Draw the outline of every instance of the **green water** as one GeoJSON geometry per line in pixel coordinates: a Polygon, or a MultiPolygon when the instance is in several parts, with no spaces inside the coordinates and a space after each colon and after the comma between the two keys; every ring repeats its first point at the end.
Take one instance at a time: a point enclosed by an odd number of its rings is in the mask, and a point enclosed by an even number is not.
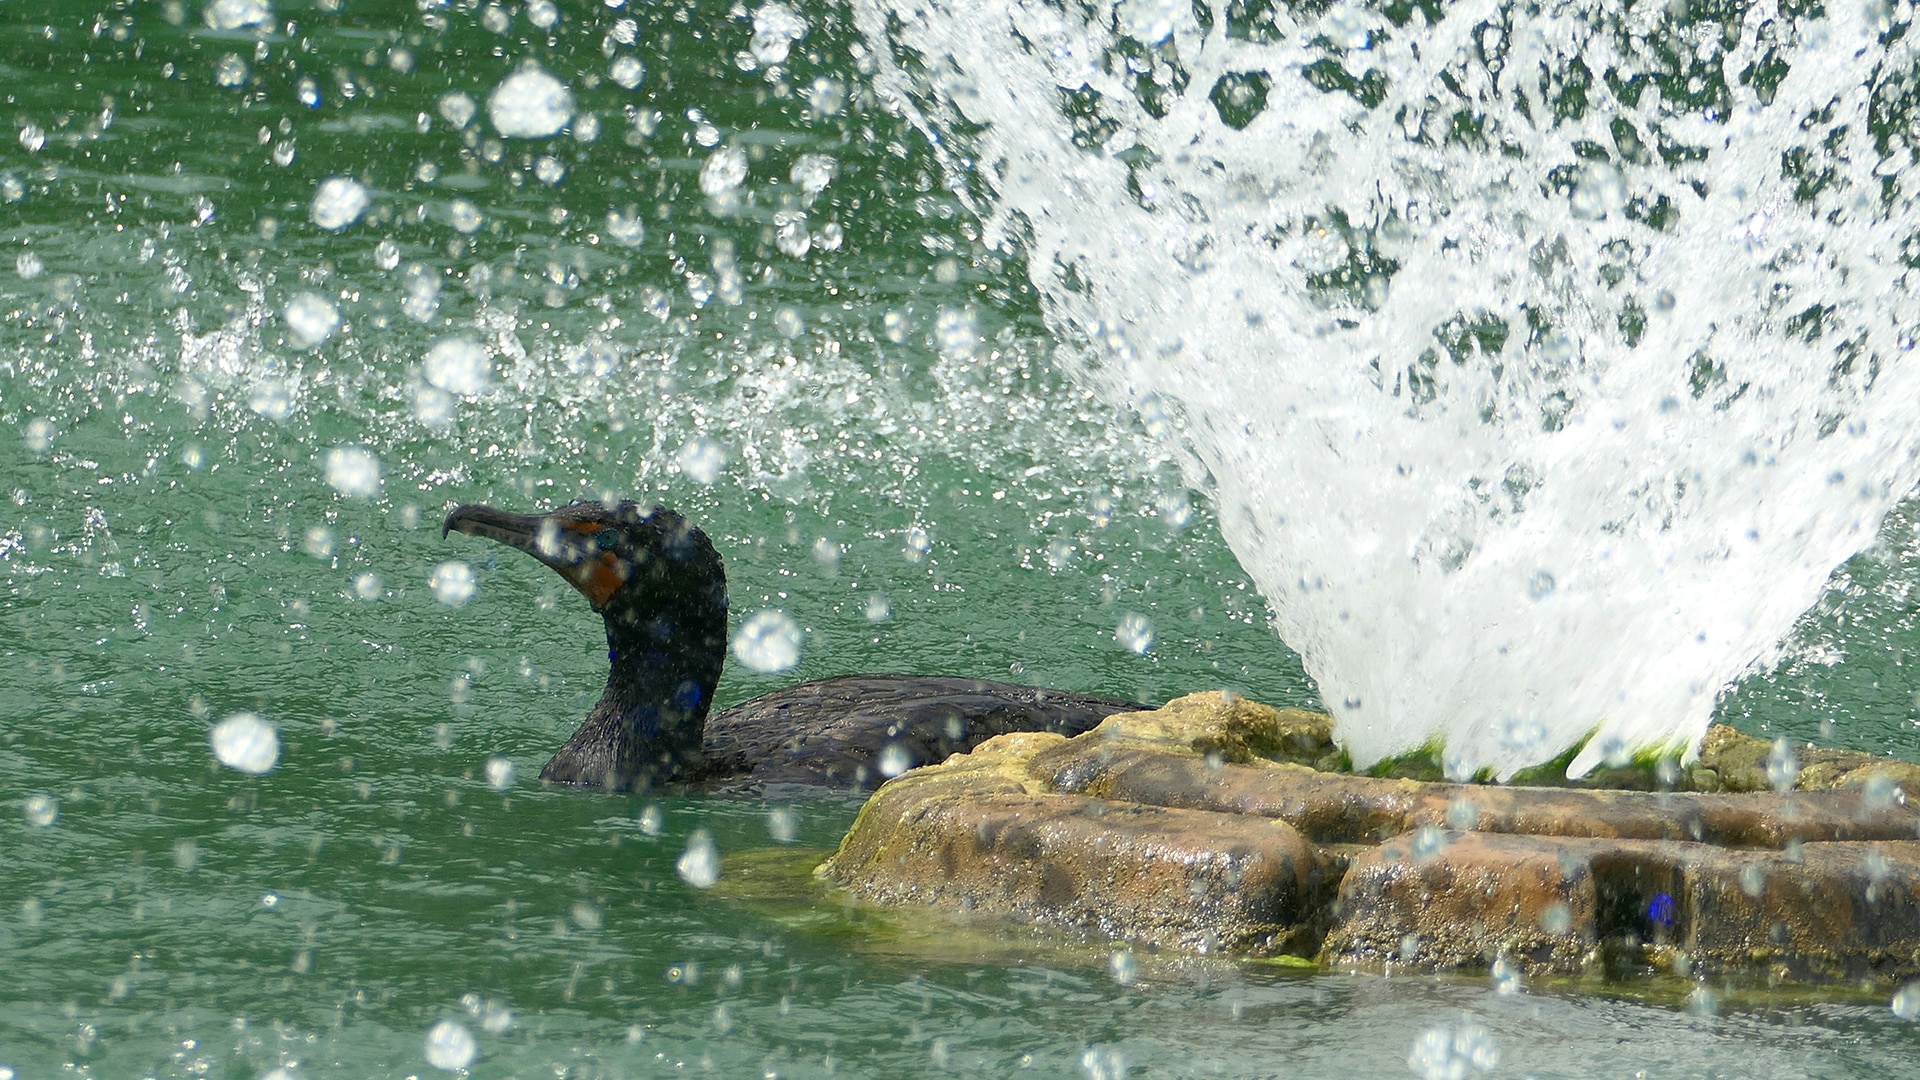
{"type": "MultiPolygon", "coordinates": [[[[803,870],[850,822],[855,802],[613,798],[539,789],[530,778],[597,695],[604,667],[596,617],[542,567],[436,528],[456,500],[526,507],[607,494],[665,501],[702,521],[726,556],[736,617],[776,607],[806,630],[798,668],[768,675],[730,666],[721,705],[800,678],[873,670],[962,673],[1153,699],[1224,685],[1277,704],[1313,704],[1313,690],[1152,431],[1063,382],[1022,268],[976,246],[966,213],[940,192],[922,139],[864,95],[844,15],[817,5],[782,71],[742,70],[752,20],[717,3],[636,10],[569,4],[549,30],[524,6],[278,3],[268,27],[215,32],[198,5],[61,3],[0,2],[0,495],[0,1076],[427,1076],[427,1030],[455,1018],[478,1039],[475,1076],[995,1074],[1401,1076],[1418,1037],[1439,1026],[1482,1025],[1507,1076],[1895,1075],[1920,1060],[1920,1036],[1876,998],[1817,1006],[1755,994],[1718,1007],[1675,991],[1651,1003],[1546,986],[1507,996],[1481,981],[1314,975],[1215,960],[1139,957],[1136,978],[1116,979],[1106,943],[849,911],[809,890],[803,870]],[[486,96],[527,57],[570,84],[582,120],[552,139],[494,139],[486,96]],[[487,346],[491,380],[438,423],[421,357],[454,333],[487,346]],[[282,742],[277,768],[255,778],[218,765],[207,743],[211,723],[240,710],[270,719],[282,742]],[[702,164],[727,144],[746,150],[751,172],[736,206],[714,205],[698,188],[702,164]],[[336,232],[311,220],[316,188],[338,175],[370,190],[366,215],[336,232]],[[316,348],[295,347],[282,312],[304,291],[330,299],[342,326],[316,348]],[[381,462],[379,492],[357,498],[328,483],[328,453],[362,446],[381,462]],[[695,890],[674,869],[696,828],[722,853],[720,886],[695,890]],[[782,252],[776,211],[843,230],[838,249],[782,252]],[[450,558],[470,563],[478,588],[465,606],[442,604],[428,577],[450,558]],[[834,157],[838,174],[808,206],[788,170],[808,152],[834,157]],[[728,466],[707,484],[674,464],[696,436],[724,447],[728,466]],[[1130,614],[1152,620],[1154,645],[1137,656],[1114,633],[1130,614]],[[479,103],[464,133],[441,114],[452,90],[479,103]],[[609,80],[610,52],[646,65],[633,90],[609,80]],[[610,211],[645,221],[639,245],[614,239],[610,211]],[[498,756],[518,767],[504,791],[484,771],[498,756]],[[774,810],[798,819],[798,836],[775,841],[774,810]]],[[[1901,519],[1804,623],[1789,666],[1732,692],[1724,712],[1741,725],[1920,757],[1904,651],[1916,648],[1910,527],[1901,519]]]]}

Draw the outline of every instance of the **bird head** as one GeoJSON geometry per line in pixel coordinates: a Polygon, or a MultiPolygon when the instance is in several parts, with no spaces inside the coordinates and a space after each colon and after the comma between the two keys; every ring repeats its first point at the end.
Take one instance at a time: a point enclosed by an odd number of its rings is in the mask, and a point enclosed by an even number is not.
{"type": "Polygon", "coordinates": [[[516,514],[477,504],[455,506],[445,519],[442,535],[455,531],[492,540],[522,550],[558,573],[605,616],[712,602],[717,597],[721,610],[725,608],[724,570],[719,556],[706,535],[675,511],[657,505],[647,509],[629,500],[611,506],[597,501],[578,501],[544,514],[516,514]]]}

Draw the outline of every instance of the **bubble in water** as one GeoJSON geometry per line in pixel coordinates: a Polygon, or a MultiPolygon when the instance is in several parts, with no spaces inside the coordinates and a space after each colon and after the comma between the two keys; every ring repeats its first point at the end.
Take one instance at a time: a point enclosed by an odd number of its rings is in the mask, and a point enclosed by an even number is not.
{"type": "Polygon", "coordinates": [[[452,1020],[440,1020],[426,1034],[424,1050],[426,1060],[433,1067],[447,1071],[466,1070],[473,1062],[477,1053],[477,1044],[472,1034],[464,1025],[452,1020]]]}
{"type": "Polygon", "coordinates": [[[1784,737],[1778,737],[1774,742],[1767,760],[1766,773],[1770,785],[1780,794],[1785,794],[1793,790],[1800,771],[1798,759],[1792,747],[1784,737]]]}
{"type": "Polygon", "coordinates": [[[349,177],[335,176],[322,181],[317,187],[311,210],[312,220],[322,228],[331,231],[339,231],[358,221],[370,204],[370,195],[363,185],[349,177]]]}
{"type": "Polygon", "coordinates": [[[284,315],[289,331],[289,344],[298,349],[310,349],[330,338],[340,324],[339,313],[334,303],[325,297],[313,292],[303,292],[294,296],[288,303],[284,315]]]}
{"type": "Polygon", "coordinates": [[[640,215],[630,206],[628,209],[609,212],[606,221],[606,228],[610,239],[623,247],[636,247],[644,241],[646,233],[644,224],[640,215]]]}
{"type": "Polygon", "coordinates": [[[1133,985],[1137,977],[1137,965],[1131,949],[1122,947],[1111,951],[1109,959],[1109,972],[1114,981],[1121,986],[1133,985]]]}
{"type": "Polygon", "coordinates": [[[637,819],[638,826],[645,835],[652,837],[658,837],[664,829],[665,821],[664,811],[656,804],[648,804],[643,809],[637,819]]]}
{"type": "Polygon", "coordinates": [[[488,387],[491,375],[489,357],[484,347],[470,337],[460,335],[441,339],[429,348],[424,358],[424,373],[430,385],[454,395],[469,396],[480,393],[488,387]]]}
{"type": "Polygon", "coordinates": [[[687,848],[676,860],[675,869],[681,879],[694,888],[705,889],[713,887],[719,879],[721,871],[719,852],[705,829],[696,829],[689,836],[687,848]]]}
{"type": "Polygon", "coordinates": [[[1891,998],[1891,1008],[1896,1017],[1907,1021],[1920,1020],[1920,980],[1903,984],[1891,998]]]}
{"type": "Polygon", "coordinates": [[[700,435],[683,444],[675,456],[675,463],[682,473],[696,482],[705,485],[711,485],[719,479],[729,459],[724,447],[716,441],[700,435]]]}
{"type": "Polygon", "coordinates": [[[328,453],[325,466],[327,483],[343,496],[353,498],[370,498],[378,494],[381,484],[382,462],[370,451],[360,446],[344,446],[331,449],[328,453]]]}
{"type": "Polygon", "coordinates": [[[249,396],[249,406],[253,412],[275,422],[284,420],[292,413],[294,405],[292,393],[284,382],[274,379],[262,379],[251,388],[249,396]]]}
{"type": "Polygon", "coordinates": [[[903,534],[903,553],[910,562],[918,563],[925,559],[931,549],[931,540],[928,531],[920,526],[910,526],[903,534]]]}
{"type": "Polygon", "coordinates": [[[44,270],[44,263],[38,254],[31,252],[24,252],[17,257],[15,267],[17,274],[24,280],[31,280],[38,277],[44,270]]]}
{"type": "Polygon", "coordinates": [[[705,162],[699,175],[699,188],[708,197],[717,197],[738,187],[745,182],[748,176],[748,162],[745,152],[737,148],[729,146],[716,151],[705,162]]]}
{"type": "Polygon", "coordinates": [[[45,130],[38,125],[29,123],[23,126],[19,132],[18,139],[23,148],[30,153],[38,152],[45,144],[45,130]]]}
{"type": "Polygon", "coordinates": [[[632,90],[639,86],[645,77],[646,71],[644,63],[632,55],[622,54],[614,59],[611,65],[609,74],[611,79],[624,89],[632,90]]]}
{"type": "Polygon", "coordinates": [[[737,632],[732,643],[733,654],[751,670],[762,673],[773,673],[787,670],[798,664],[803,638],[803,630],[790,616],[777,609],[761,609],[746,619],[737,632]]]}
{"type": "Polygon", "coordinates": [[[372,601],[378,599],[382,592],[382,580],[377,572],[367,571],[356,576],[352,583],[353,595],[361,601],[372,601]]]}
{"type": "Polygon", "coordinates": [[[1129,612],[1122,615],[1115,629],[1115,640],[1124,648],[1136,654],[1144,654],[1150,650],[1155,640],[1155,627],[1153,621],[1146,615],[1133,612],[1129,612]]]}
{"type": "Polygon", "coordinates": [[[1409,1055],[1408,1066],[1421,1080],[1463,1080],[1471,1072],[1492,1073],[1499,1065],[1499,1055],[1491,1033],[1481,1024],[1466,1022],[1457,1027],[1443,1026],[1430,1029],[1418,1037],[1409,1055]]]}
{"type": "Polygon", "coordinates": [[[270,23],[274,17],[270,5],[264,0],[212,0],[205,9],[204,16],[207,25],[214,30],[229,31],[270,23]]]}
{"type": "Polygon", "coordinates": [[[544,138],[558,133],[573,115],[573,97],[565,83],[530,61],[498,85],[488,98],[488,115],[496,131],[504,137],[521,138],[544,138]]]}
{"type": "Polygon", "coordinates": [[[497,755],[487,759],[484,768],[485,777],[489,786],[498,791],[505,791],[513,786],[517,773],[514,763],[506,757],[497,755]]]}
{"type": "Polygon", "coordinates": [[[42,794],[29,795],[23,800],[22,809],[24,818],[29,825],[38,828],[44,828],[52,826],[58,818],[58,801],[52,797],[42,794]]]}
{"type": "Polygon", "coordinates": [[[789,806],[777,806],[770,809],[768,813],[767,824],[770,837],[778,843],[789,844],[797,840],[799,832],[799,821],[797,813],[789,806]]]}
{"type": "Polygon", "coordinates": [[[888,621],[891,616],[892,608],[889,598],[879,593],[874,593],[869,595],[863,607],[863,616],[871,623],[880,623],[888,621]]]}
{"type": "Polygon", "coordinates": [[[838,165],[834,158],[826,154],[809,153],[802,155],[794,161],[789,174],[791,181],[807,194],[817,194],[830,184],[837,174],[838,165]]]}
{"type": "Polygon", "coordinates": [[[251,775],[262,775],[272,770],[278,762],[280,747],[277,731],[271,723],[251,712],[238,712],[225,717],[211,728],[210,740],[213,751],[220,763],[237,771],[251,775]]]}
{"type": "Polygon", "coordinates": [[[477,105],[474,99],[466,93],[456,91],[444,94],[438,99],[437,108],[440,115],[457,129],[463,129],[471,122],[477,111],[477,105]]]}
{"type": "Polygon", "coordinates": [[[808,24],[800,15],[784,4],[775,0],[762,6],[753,13],[754,36],[749,47],[753,57],[760,63],[767,66],[786,62],[792,44],[804,38],[808,31],[808,24]]]}
{"type": "Polygon", "coordinates": [[[899,776],[912,768],[915,763],[911,751],[900,742],[889,742],[882,750],[878,756],[876,763],[881,775],[888,778],[899,776]]]}

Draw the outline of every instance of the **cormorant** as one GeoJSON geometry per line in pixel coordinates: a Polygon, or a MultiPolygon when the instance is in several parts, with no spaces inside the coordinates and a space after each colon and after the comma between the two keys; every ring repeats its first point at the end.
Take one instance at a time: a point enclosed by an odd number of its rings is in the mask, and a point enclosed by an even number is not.
{"type": "Polygon", "coordinates": [[[483,505],[456,505],[442,527],[521,549],[554,570],[585,596],[605,622],[611,668],[605,691],[580,728],[540,772],[542,781],[616,791],[639,790],[667,781],[733,781],[871,788],[893,773],[964,751],[992,736],[1013,731],[1084,732],[1109,715],[1148,708],[1135,702],[965,678],[898,675],[859,675],[822,679],[782,689],[708,716],[726,654],[728,602],[723,562],[705,533],[667,507],[579,501],[545,514],[514,514],[483,505]]]}

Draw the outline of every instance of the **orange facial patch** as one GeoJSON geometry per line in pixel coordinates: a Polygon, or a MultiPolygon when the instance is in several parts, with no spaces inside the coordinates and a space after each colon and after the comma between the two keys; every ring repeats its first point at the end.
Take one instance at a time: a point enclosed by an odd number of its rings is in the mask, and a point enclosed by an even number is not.
{"type": "Polygon", "coordinates": [[[624,584],[632,570],[626,560],[610,551],[601,553],[564,574],[589,601],[595,610],[603,609],[613,596],[624,584]]]}

